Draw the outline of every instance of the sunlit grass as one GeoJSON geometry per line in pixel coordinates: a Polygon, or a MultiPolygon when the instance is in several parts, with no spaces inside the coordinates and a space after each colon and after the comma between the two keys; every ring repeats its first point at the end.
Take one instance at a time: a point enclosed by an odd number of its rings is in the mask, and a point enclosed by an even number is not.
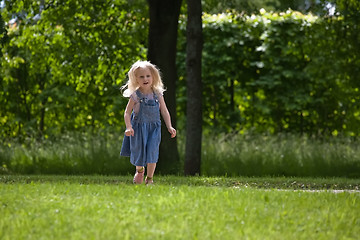
{"type": "MultiPolygon", "coordinates": [[[[360,233],[360,194],[356,192],[311,191],[293,190],[282,191],[272,188],[296,182],[311,183],[311,179],[297,179],[275,178],[258,179],[246,178],[191,178],[168,176],[156,178],[156,185],[148,187],[144,185],[135,186],[131,184],[131,176],[115,177],[111,176],[0,176],[0,239],[7,239],[356,239],[360,233]],[[253,183],[264,186],[260,188],[253,183]],[[265,183],[270,183],[267,188],[265,183]]],[[[335,179],[329,183],[333,188],[337,181],[348,187],[360,184],[357,180],[335,179]]],[[[314,184],[318,186],[327,183],[327,179],[313,179],[314,184]]],[[[296,189],[302,188],[295,184],[296,189]]]]}

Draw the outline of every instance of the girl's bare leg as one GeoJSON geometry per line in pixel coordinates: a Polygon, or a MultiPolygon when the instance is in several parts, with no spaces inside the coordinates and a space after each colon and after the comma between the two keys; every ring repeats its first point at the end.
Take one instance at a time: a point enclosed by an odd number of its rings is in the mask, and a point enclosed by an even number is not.
{"type": "Polygon", "coordinates": [[[145,171],[144,167],[140,166],[136,166],[136,172],[133,179],[133,183],[137,184],[141,184],[143,181],[144,173],[144,169],[145,171]]]}
{"type": "Polygon", "coordinates": [[[157,163],[148,163],[147,166],[147,177],[152,178],[153,178],[154,172],[155,172],[156,164],[157,163]]]}

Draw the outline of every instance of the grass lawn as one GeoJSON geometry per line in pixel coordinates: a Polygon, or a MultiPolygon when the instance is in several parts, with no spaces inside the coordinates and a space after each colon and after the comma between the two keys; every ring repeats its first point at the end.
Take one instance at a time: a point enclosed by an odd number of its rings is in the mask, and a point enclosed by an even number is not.
{"type": "Polygon", "coordinates": [[[360,179],[331,178],[327,179],[295,178],[220,178],[161,176],[156,176],[154,186],[136,185],[131,184],[132,176],[30,176],[0,175],[0,240],[27,239],[360,239],[360,179]]]}

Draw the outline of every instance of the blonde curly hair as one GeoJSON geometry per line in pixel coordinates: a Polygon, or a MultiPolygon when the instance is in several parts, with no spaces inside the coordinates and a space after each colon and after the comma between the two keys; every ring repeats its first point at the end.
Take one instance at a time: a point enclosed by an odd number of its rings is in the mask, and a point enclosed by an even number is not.
{"type": "Polygon", "coordinates": [[[156,65],[153,64],[148,61],[136,61],[131,67],[128,73],[128,80],[126,84],[121,87],[121,90],[125,90],[123,92],[123,96],[126,97],[130,97],[139,87],[139,85],[136,79],[136,71],[140,68],[148,68],[150,71],[153,79],[152,88],[155,93],[156,94],[161,96],[165,90],[161,77],[160,72],[156,65]]]}

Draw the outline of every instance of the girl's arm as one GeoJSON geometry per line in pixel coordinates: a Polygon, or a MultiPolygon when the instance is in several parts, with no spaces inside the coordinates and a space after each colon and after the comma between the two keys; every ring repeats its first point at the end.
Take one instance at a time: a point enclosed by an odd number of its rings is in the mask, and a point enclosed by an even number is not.
{"type": "Polygon", "coordinates": [[[168,130],[171,135],[171,138],[174,138],[176,135],[176,130],[172,127],[171,118],[168,110],[163,96],[161,96],[160,98],[159,96],[160,110],[161,114],[163,118],[168,130]]]}
{"type": "Polygon", "coordinates": [[[126,126],[125,135],[128,136],[134,136],[134,131],[131,124],[131,113],[135,103],[135,102],[130,96],[130,98],[126,107],[124,114],[124,119],[126,126]]]}

